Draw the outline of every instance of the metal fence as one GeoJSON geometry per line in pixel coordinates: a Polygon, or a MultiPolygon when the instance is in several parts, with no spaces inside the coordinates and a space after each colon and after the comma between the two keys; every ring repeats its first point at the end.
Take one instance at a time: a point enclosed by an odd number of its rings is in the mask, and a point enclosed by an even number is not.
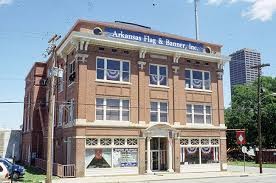
{"type": "MultiPolygon", "coordinates": [[[[266,150],[262,150],[262,159],[263,163],[271,163],[276,164],[276,149],[264,149],[266,150]]],[[[260,163],[258,161],[258,151],[256,151],[256,157],[255,155],[256,161],[256,163],[260,163]]]]}

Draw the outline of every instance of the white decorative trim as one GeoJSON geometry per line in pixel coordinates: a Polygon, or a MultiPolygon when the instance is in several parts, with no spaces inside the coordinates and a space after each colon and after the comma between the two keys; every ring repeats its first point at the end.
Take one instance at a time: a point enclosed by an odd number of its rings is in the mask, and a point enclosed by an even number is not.
{"type": "Polygon", "coordinates": [[[180,137],[180,146],[183,147],[219,147],[220,145],[220,143],[219,138],[221,137],[212,137],[208,136],[210,137],[180,137]],[[207,143],[202,143],[202,140],[208,140],[207,143]],[[214,140],[218,142],[217,144],[213,144],[212,141],[214,140]],[[195,144],[193,144],[193,142],[198,142],[195,144]],[[188,143],[183,143],[186,142],[188,143]]]}
{"type": "Polygon", "coordinates": [[[227,163],[222,163],[221,169],[222,171],[226,171],[228,168],[228,167],[227,163]]]}
{"type": "MultiPolygon", "coordinates": [[[[88,40],[93,44],[99,44],[105,46],[115,46],[119,48],[138,50],[145,49],[146,47],[147,52],[171,56],[178,55],[182,57],[199,60],[206,61],[214,62],[217,63],[223,60],[224,60],[224,56],[222,56],[218,54],[209,54],[201,52],[198,52],[186,50],[179,48],[167,47],[160,45],[152,45],[145,43],[137,42],[126,40],[119,39],[102,36],[94,35],[90,33],[84,32],[72,31],[68,37],[59,47],[57,51],[58,55],[62,50],[67,49],[70,44],[70,40],[75,39],[84,39],[88,40]]],[[[146,54],[142,53],[144,54],[138,54],[143,57],[146,54]]]]}
{"type": "Polygon", "coordinates": [[[220,137],[220,140],[227,140],[227,137],[220,137]]]}
{"type": "Polygon", "coordinates": [[[139,145],[138,138],[137,136],[122,136],[118,137],[110,136],[95,136],[91,137],[87,136],[84,138],[86,139],[85,143],[85,147],[88,148],[106,148],[104,147],[113,148],[138,148],[139,145]],[[124,140],[122,141],[114,141],[116,140],[124,140]]]}
{"type": "Polygon", "coordinates": [[[139,124],[142,125],[146,125],[146,122],[144,121],[139,121],[139,124]]]}
{"type": "Polygon", "coordinates": [[[173,71],[176,75],[177,74],[180,67],[178,66],[172,66],[173,71]]]}
{"type": "Polygon", "coordinates": [[[178,63],[178,61],[180,57],[180,55],[176,54],[175,54],[173,58],[173,63],[178,63]]]}
{"type": "Polygon", "coordinates": [[[72,44],[70,45],[74,45],[73,46],[76,50],[80,50],[79,49],[78,41],[75,39],[71,39],[70,43],[72,44]]]}
{"type": "Polygon", "coordinates": [[[108,80],[103,80],[97,79],[94,81],[101,83],[108,83],[115,84],[113,83],[118,84],[126,85],[130,85],[133,83],[127,82],[116,81],[108,80]]]}
{"type": "Polygon", "coordinates": [[[181,123],[179,122],[174,122],[174,126],[181,126],[181,123]]]}
{"type": "Polygon", "coordinates": [[[137,63],[138,63],[140,69],[143,70],[145,65],[146,65],[146,62],[142,61],[138,61],[137,63]]]}
{"type": "Polygon", "coordinates": [[[190,91],[196,91],[201,92],[212,93],[212,90],[208,90],[198,89],[189,88],[185,88],[185,90],[190,91]]]}
{"type": "Polygon", "coordinates": [[[80,62],[79,61],[83,63],[87,62],[87,59],[89,55],[88,54],[84,54],[78,53],[75,55],[75,58],[76,62],[80,62]],[[81,57],[81,60],[78,60],[79,57],[81,57]]]}
{"type": "Polygon", "coordinates": [[[142,50],[139,51],[139,58],[144,59],[145,57],[145,55],[147,51],[142,49],[142,50]]]}
{"type": "Polygon", "coordinates": [[[223,128],[227,128],[225,124],[220,124],[220,127],[223,128]]]}
{"type": "Polygon", "coordinates": [[[223,128],[219,126],[207,125],[182,125],[180,126],[175,126],[175,128],[188,129],[199,129],[210,130],[214,129],[219,130],[226,130],[226,128],[223,128]]]}
{"type": "Polygon", "coordinates": [[[102,125],[111,125],[115,127],[119,126],[122,127],[132,126],[132,123],[128,121],[110,121],[98,120],[98,121],[96,120],[93,124],[93,126],[102,125]]]}
{"type": "Polygon", "coordinates": [[[88,123],[86,121],[88,120],[85,119],[75,119],[75,125],[85,125],[88,123]]]}
{"type": "Polygon", "coordinates": [[[85,139],[87,137],[85,136],[75,136],[71,138],[80,139],[85,139]]]}

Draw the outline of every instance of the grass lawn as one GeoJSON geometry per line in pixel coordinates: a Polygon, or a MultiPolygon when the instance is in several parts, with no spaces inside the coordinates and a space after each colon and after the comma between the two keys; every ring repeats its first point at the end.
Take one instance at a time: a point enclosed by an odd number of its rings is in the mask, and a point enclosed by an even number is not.
{"type": "MultiPolygon", "coordinates": [[[[242,161],[228,161],[228,165],[240,166],[244,166],[244,162],[242,161]]],[[[253,167],[259,167],[259,164],[254,163],[256,162],[250,161],[251,162],[246,161],[245,164],[246,166],[253,167]]],[[[269,164],[263,163],[263,168],[276,168],[276,164],[269,164]]]]}
{"type": "MultiPolygon", "coordinates": [[[[44,172],[41,170],[37,168],[33,167],[25,167],[26,170],[25,173],[24,177],[21,178],[17,181],[20,182],[24,182],[28,183],[26,182],[33,183],[39,183],[44,182],[45,178],[46,177],[45,172],[44,172]]],[[[53,176],[53,179],[55,179],[58,177],[53,176]]]]}

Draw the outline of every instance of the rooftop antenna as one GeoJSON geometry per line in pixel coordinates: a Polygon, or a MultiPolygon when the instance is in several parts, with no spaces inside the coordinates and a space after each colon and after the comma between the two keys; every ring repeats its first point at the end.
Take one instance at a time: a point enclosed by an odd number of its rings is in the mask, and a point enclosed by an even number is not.
{"type": "Polygon", "coordinates": [[[196,36],[196,40],[200,39],[199,38],[199,30],[198,15],[198,6],[199,0],[194,0],[194,4],[195,18],[195,24],[196,36]]]}

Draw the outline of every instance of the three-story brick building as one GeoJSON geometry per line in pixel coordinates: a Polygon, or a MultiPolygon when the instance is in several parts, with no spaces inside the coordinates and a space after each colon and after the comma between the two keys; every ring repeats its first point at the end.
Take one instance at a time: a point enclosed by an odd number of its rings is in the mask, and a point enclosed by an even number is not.
{"type": "MultiPolygon", "coordinates": [[[[224,62],[221,52],[221,45],[213,44],[156,31],[148,27],[122,22],[108,23],[79,20],[57,47],[58,66],[64,70],[64,77],[58,80],[56,91],[56,109],[54,133],[54,161],[61,164],[75,164],[77,176],[151,173],[157,171],[181,172],[213,170],[217,171],[226,169],[226,128],[224,124],[224,116],[222,70],[224,62]]],[[[26,81],[26,101],[30,95],[33,101],[25,105],[24,120],[24,129],[29,129],[29,125],[34,125],[30,129],[44,132],[38,137],[27,131],[23,132],[23,157],[46,159],[47,143],[47,135],[48,98],[49,88],[43,85],[47,76],[46,71],[52,67],[51,57],[47,62],[35,64],[26,81]],[[40,74],[36,72],[37,68],[43,68],[40,74]],[[27,83],[30,76],[35,82],[27,83]]]]}

